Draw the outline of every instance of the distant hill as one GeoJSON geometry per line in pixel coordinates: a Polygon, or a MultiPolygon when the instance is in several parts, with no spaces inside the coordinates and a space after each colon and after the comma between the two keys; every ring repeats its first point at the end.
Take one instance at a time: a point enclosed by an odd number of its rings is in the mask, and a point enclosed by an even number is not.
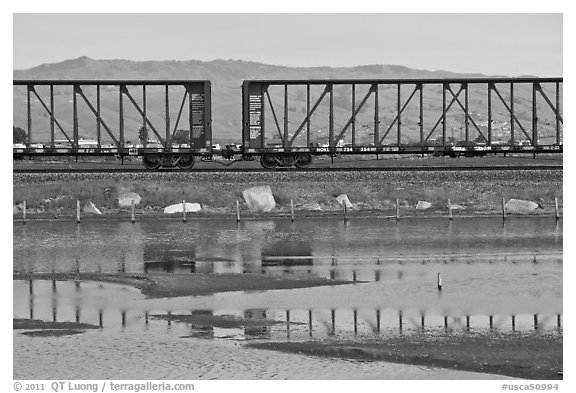
{"type": "MultiPolygon", "coordinates": [[[[241,84],[244,79],[342,79],[428,78],[487,77],[481,74],[462,74],[445,71],[433,71],[419,70],[397,65],[362,65],[354,67],[286,67],[239,60],[189,61],[155,61],[97,60],[85,57],[54,63],[41,65],[30,69],[13,71],[14,80],[33,79],[54,79],[59,80],[82,79],[94,80],[105,79],[167,79],[212,80],[212,108],[214,139],[233,140],[240,141],[241,125],[241,84]]],[[[26,129],[25,90],[14,89],[14,125],[26,129]]],[[[530,91],[517,91],[516,95],[519,118],[529,119],[531,111],[529,105],[530,91]]],[[[93,138],[94,118],[87,110],[79,114],[81,123],[80,133],[87,138],[93,138]]],[[[134,110],[126,115],[133,117],[127,120],[127,137],[136,140],[137,130],[142,121],[134,110]]],[[[117,103],[107,102],[103,99],[102,107],[104,116],[108,119],[117,119],[117,103]]],[[[34,126],[34,139],[40,141],[49,139],[49,129],[45,124],[34,126]]],[[[63,128],[71,130],[71,109],[59,110],[64,119],[61,121],[63,128]]],[[[425,118],[432,119],[438,116],[432,113],[442,106],[441,101],[425,108],[425,118]]],[[[337,103],[336,114],[345,119],[349,112],[348,103],[337,103]]],[[[414,108],[407,112],[408,121],[402,124],[410,125],[411,120],[416,120],[416,104],[414,108]]],[[[47,119],[47,115],[41,105],[37,104],[33,109],[34,113],[47,119]]],[[[150,118],[162,125],[162,113],[150,113],[150,118]]],[[[454,118],[462,118],[462,111],[454,106],[455,112],[454,118]]],[[[281,106],[282,100],[280,96],[273,96],[273,100],[281,106]]],[[[550,121],[552,114],[541,116],[543,121],[550,121]]],[[[478,108],[487,104],[483,101],[474,103],[478,108]]],[[[395,96],[391,89],[388,99],[393,100],[395,96]]],[[[62,93],[60,100],[72,97],[62,93]]],[[[369,114],[366,114],[365,124],[369,122],[369,114]]],[[[388,115],[391,119],[394,111],[390,110],[388,115]]],[[[500,111],[504,119],[507,116],[504,111],[500,111]]],[[[383,123],[387,116],[383,111],[383,123]]],[[[175,98],[172,107],[177,107],[175,98]]],[[[62,101],[61,105],[72,105],[62,101]]],[[[346,100],[346,93],[341,96],[346,100]]],[[[277,110],[281,118],[282,112],[277,110]]],[[[469,94],[473,93],[472,86],[469,94]]]]}

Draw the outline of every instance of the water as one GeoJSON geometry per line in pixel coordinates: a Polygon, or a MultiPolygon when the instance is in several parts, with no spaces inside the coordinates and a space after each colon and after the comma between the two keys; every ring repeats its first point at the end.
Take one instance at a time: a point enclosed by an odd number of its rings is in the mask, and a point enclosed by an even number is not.
{"type": "MultiPolygon", "coordinates": [[[[273,276],[291,275],[312,276],[352,281],[351,285],[282,290],[220,293],[207,296],[186,296],[167,299],[147,299],[138,290],[123,285],[88,282],[57,282],[45,280],[14,280],[14,317],[92,323],[102,329],[65,339],[67,343],[91,339],[117,346],[154,339],[167,342],[178,351],[178,343],[193,342],[204,350],[193,354],[207,369],[190,374],[206,379],[218,371],[226,378],[307,378],[294,364],[303,362],[329,378],[337,378],[339,366],[331,370],[329,362],[313,358],[297,359],[299,355],[278,354],[238,348],[238,344],[263,340],[290,341],[322,340],[330,337],[358,339],[422,333],[439,334],[466,334],[470,332],[562,332],[562,227],[549,218],[512,218],[503,225],[501,220],[489,218],[448,220],[444,219],[406,219],[398,223],[384,219],[352,219],[346,224],[336,219],[247,221],[211,220],[180,222],[169,220],[144,221],[136,223],[87,220],[78,225],[74,222],[39,221],[31,225],[14,224],[14,271],[20,273],[45,272],[124,272],[135,273],[158,272],[179,275],[211,273],[234,273],[273,276]],[[229,356],[263,365],[263,369],[256,372],[224,370],[222,364],[229,356]],[[437,290],[438,273],[442,279],[442,291],[437,290]]],[[[49,342],[61,343],[58,338],[40,339],[15,335],[15,342],[27,341],[18,358],[23,365],[49,342]]],[[[354,362],[355,377],[382,374],[354,362]]],[[[406,371],[407,378],[431,378],[430,371],[406,371]]],[[[91,355],[98,358],[109,348],[105,344],[99,344],[91,355]]],[[[138,367],[132,367],[126,378],[138,376],[138,367]]],[[[168,367],[165,376],[173,377],[177,372],[168,367]]],[[[67,347],[65,362],[76,349],[67,347]]],[[[96,377],[100,378],[108,372],[105,366],[96,377]]]]}

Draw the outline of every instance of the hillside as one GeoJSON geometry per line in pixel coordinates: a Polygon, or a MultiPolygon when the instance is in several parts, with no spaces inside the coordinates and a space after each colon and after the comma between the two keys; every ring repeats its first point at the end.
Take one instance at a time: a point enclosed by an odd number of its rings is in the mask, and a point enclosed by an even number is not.
{"type": "MultiPolygon", "coordinates": [[[[31,79],[55,79],[59,80],[76,79],[167,79],[212,80],[212,110],[214,139],[239,140],[241,129],[241,83],[247,79],[308,79],[347,78],[354,79],[487,77],[480,74],[460,74],[443,71],[418,70],[396,65],[365,65],[347,68],[315,67],[307,68],[278,66],[238,60],[191,61],[154,61],[96,60],[85,57],[44,65],[25,70],[15,70],[13,74],[14,80],[31,79]]],[[[391,87],[380,96],[380,104],[383,108],[381,118],[383,131],[387,129],[395,115],[395,88],[391,87]]],[[[525,128],[530,127],[531,110],[530,106],[531,90],[519,88],[516,92],[516,110],[525,128]]],[[[41,142],[49,139],[48,116],[40,104],[34,103],[32,110],[35,118],[43,119],[34,123],[34,140],[41,142]]],[[[346,122],[350,112],[349,94],[344,87],[335,91],[335,113],[337,126],[346,122]]],[[[63,129],[71,130],[71,105],[68,101],[72,95],[61,92],[56,97],[56,111],[63,129]]],[[[14,125],[26,129],[25,88],[14,88],[14,125]]],[[[117,95],[111,95],[107,98],[103,95],[102,101],[103,115],[113,127],[118,116],[117,95]]],[[[79,111],[80,123],[80,134],[86,138],[94,138],[94,116],[85,108],[79,111]]],[[[291,92],[290,124],[299,123],[305,102],[300,92],[291,92]]],[[[408,136],[417,131],[417,101],[413,100],[407,109],[403,124],[408,136]]],[[[127,108],[126,134],[128,139],[135,140],[138,129],[142,122],[136,111],[127,108]]],[[[479,123],[486,120],[482,113],[486,106],[482,93],[471,86],[470,95],[475,97],[471,102],[471,111],[478,111],[475,120],[479,123]]],[[[425,127],[431,128],[442,106],[441,99],[427,104],[424,109],[425,127]]],[[[158,91],[156,96],[150,92],[150,117],[154,124],[162,124],[162,114],[154,110],[153,102],[160,102],[162,92],[158,91]]],[[[463,117],[462,112],[455,104],[449,117],[451,130],[459,132],[463,117]]],[[[281,91],[271,93],[281,124],[283,111],[281,91]]],[[[366,109],[358,115],[359,120],[367,129],[371,121],[370,100],[366,109]]],[[[553,122],[553,112],[544,110],[540,117],[543,124],[553,122]]],[[[495,108],[495,118],[499,116],[502,123],[509,119],[503,108],[495,108]]],[[[175,95],[171,100],[171,108],[178,108],[180,98],[175,95]]],[[[317,117],[322,118],[327,117],[327,110],[320,108],[317,117]]],[[[312,125],[320,130],[325,128],[324,120],[312,125]]],[[[94,92],[87,91],[87,97],[94,97],[94,92]]],[[[411,92],[407,89],[403,95],[404,99],[411,92]]],[[[361,101],[360,91],[356,100],[361,101]]],[[[434,96],[441,90],[439,85],[434,96]]]]}

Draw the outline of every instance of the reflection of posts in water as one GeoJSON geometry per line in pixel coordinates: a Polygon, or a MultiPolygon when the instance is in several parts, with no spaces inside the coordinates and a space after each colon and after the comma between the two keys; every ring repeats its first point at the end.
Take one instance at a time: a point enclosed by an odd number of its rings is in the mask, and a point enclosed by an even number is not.
{"type": "Polygon", "coordinates": [[[30,319],[34,319],[34,298],[33,281],[31,278],[29,281],[29,309],[30,319]]]}
{"type": "Polygon", "coordinates": [[[336,328],[335,323],[335,309],[332,309],[331,312],[331,320],[332,326],[331,335],[334,335],[335,333],[336,328]]]}
{"type": "Polygon", "coordinates": [[[125,253],[122,253],[120,257],[120,260],[118,266],[118,272],[121,273],[125,273],[126,267],[126,257],[125,253]]]}
{"type": "Polygon", "coordinates": [[[375,281],[378,282],[380,281],[380,272],[381,271],[377,270],[375,272],[375,281]]]}
{"type": "Polygon", "coordinates": [[[57,291],[56,280],[52,280],[52,310],[53,322],[56,322],[57,320],[57,291]]]}
{"type": "Polygon", "coordinates": [[[346,223],[348,221],[347,214],[347,208],[346,203],[343,202],[342,205],[343,210],[343,214],[344,222],[346,223]]]}
{"type": "Polygon", "coordinates": [[[76,323],[80,323],[80,312],[81,310],[79,305],[76,305],[75,308],[75,319],[76,323]]]}
{"type": "Polygon", "coordinates": [[[558,202],[558,198],[556,196],[555,201],[555,217],[556,221],[558,221],[560,217],[559,216],[558,202]]]}

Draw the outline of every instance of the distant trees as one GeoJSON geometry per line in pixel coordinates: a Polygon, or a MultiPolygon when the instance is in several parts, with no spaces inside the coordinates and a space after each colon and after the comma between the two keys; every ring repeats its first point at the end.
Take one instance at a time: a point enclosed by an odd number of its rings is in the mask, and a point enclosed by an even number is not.
{"type": "Polygon", "coordinates": [[[145,145],[148,139],[148,131],[146,127],[145,126],[141,126],[138,132],[138,138],[141,144],[144,145],[145,145]]]}
{"type": "Polygon", "coordinates": [[[19,127],[13,126],[13,143],[26,143],[27,141],[27,134],[25,130],[19,127]]]}
{"type": "Polygon", "coordinates": [[[175,130],[177,131],[173,134],[171,139],[173,144],[178,144],[178,145],[182,144],[186,144],[190,143],[190,132],[187,130],[175,130]]]}
{"type": "MultiPolygon", "coordinates": [[[[174,144],[186,144],[190,143],[190,130],[182,130],[180,129],[175,131],[171,138],[171,142],[174,144]]],[[[149,134],[148,130],[145,126],[141,126],[138,132],[138,139],[141,145],[146,145],[149,140],[149,134]]]]}

